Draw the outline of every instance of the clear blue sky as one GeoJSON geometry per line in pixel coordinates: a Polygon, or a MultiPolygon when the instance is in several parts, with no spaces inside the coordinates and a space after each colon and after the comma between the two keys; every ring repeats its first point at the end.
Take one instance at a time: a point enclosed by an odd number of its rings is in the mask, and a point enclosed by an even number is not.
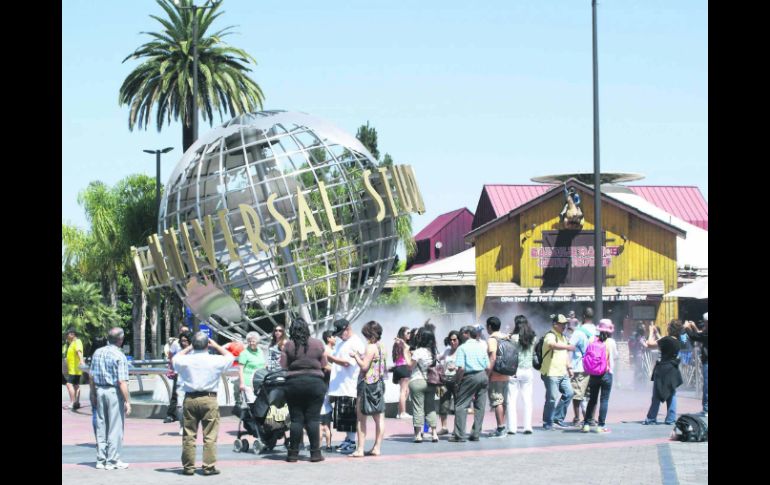
{"type": "MultiPolygon", "coordinates": [[[[449,0],[391,1],[319,1],[264,2],[253,0],[224,0],[222,17],[213,27],[237,26],[226,41],[247,51],[259,61],[251,74],[266,95],[265,109],[299,110],[327,119],[353,134],[367,120],[378,130],[380,151],[390,153],[396,162],[413,165],[428,212],[413,219],[416,232],[438,215],[465,206],[474,212],[483,183],[529,183],[532,176],[593,170],[592,113],[591,0],[531,0],[470,2],[449,0]]],[[[696,0],[605,0],[598,5],[601,170],[645,173],[644,184],[697,185],[708,201],[708,3],[696,0]]],[[[155,158],[141,150],[174,146],[174,150],[162,158],[162,183],[181,157],[181,125],[176,121],[158,133],[156,127],[128,132],[128,107],[118,107],[118,88],[138,61],[120,61],[149,38],[139,32],[160,30],[160,24],[148,15],[165,15],[153,0],[113,1],[67,0],[62,9],[62,220],[88,227],[76,195],[95,179],[111,185],[129,174],[142,173],[155,177],[155,158]]],[[[201,133],[210,127],[201,122],[201,133]]]]}

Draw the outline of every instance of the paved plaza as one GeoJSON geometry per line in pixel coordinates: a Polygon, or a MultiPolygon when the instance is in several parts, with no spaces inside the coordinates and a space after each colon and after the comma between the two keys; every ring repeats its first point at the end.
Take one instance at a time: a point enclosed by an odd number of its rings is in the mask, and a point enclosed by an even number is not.
{"type": "MultiPolygon", "coordinates": [[[[608,417],[609,434],[582,433],[576,428],[547,432],[539,428],[543,402],[543,385],[535,385],[534,433],[493,439],[483,436],[494,429],[495,421],[492,412],[485,413],[484,433],[480,442],[450,443],[444,435],[438,443],[413,444],[411,421],[386,419],[386,434],[381,457],[354,458],[329,452],[324,463],[309,463],[307,450],[301,451],[299,464],[285,463],[285,449],[279,445],[273,453],[260,455],[233,452],[238,420],[231,416],[222,418],[219,434],[218,466],[223,472],[218,478],[181,475],[181,441],[177,423],[165,424],[159,419],[127,419],[122,459],[130,464],[129,469],[108,471],[95,469],[95,442],[92,429],[90,404],[75,412],[62,410],[62,483],[82,485],[95,484],[125,485],[141,483],[168,484],[221,480],[227,481],[258,480],[262,483],[275,483],[286,479],[291,483],[336,483],[347,480],[368,481],[375,479],[378,484],[400,484],[413,479],[439,480],[441,484],[466,483],[508,483],[518,478],[565,481],[571,484],[704,484],[708,482],[708,443],[680,443],[669,439],[672,427],[667,425],[645,426],[639,424],[649,406],[650,390],[613,389],[608,417]]],[[[679,414],[700,411],[700,399],[692,392],[679,391],[679,414]]],[[[198,461],[200,467],[202,437],[199,432],[198,461]]],[[[335,431],[334,444],[339,443],[343,435],[335,431]]],[[[370,419],[368,428],[371,441],[374,428],[370,419]]],[[[86,385],[81,402],[88,403],[86,385]]],[[[658,419],[663,418],[664,404],[658,419]]],[[[573,418],[571,408],[567,419],[573,418]]]]}

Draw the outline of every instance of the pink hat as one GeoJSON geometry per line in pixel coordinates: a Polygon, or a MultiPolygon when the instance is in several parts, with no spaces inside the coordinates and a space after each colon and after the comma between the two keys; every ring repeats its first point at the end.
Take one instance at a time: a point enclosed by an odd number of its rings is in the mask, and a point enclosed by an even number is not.
{"type": "Polygon", "coordinates": [[[600,320],[598,325],[597,327],[597,331],[602,332],[614,333],[614,325],[610,319],[605,318],[600,320]]]}

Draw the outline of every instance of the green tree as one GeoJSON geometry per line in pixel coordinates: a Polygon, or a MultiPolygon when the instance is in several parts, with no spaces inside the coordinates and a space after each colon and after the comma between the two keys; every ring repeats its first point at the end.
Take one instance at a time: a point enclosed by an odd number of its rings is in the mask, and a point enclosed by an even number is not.
{"type": "Polygon", "coordinates": [[[122,326],[120,319],[115,310],[102,302],[100,290],[95,284],[87,282],[62,285],[62,334],[69,328],[75,328],[82,337],[83,342],[87,345],[94,337],[106,334],[111,326],[122,326]]]}
{"type": "Polygon", "coordinates": [[[376,160],[379,160],[380,154],[378,149],[377,132],[375,128],[369,126],[369,121],[367,121],[366,125],[362,125],[357,129],[356,137],[370,152],[376,160]]]}
{"type": "MultiPolygon", "coordinates": [[[[119,104],[130,106],[129,117],[129,129],[133,130],[136,125],[147,128],[155,107],[155,122],[159,132],[165,122],[182,119],[183,127],[183,152],[194,142],[192,133],[193,46],[193,10],[188,8],[191,4],[191,0],[181,0],[179,7],[170,0],[156,0],[168,18],[150,15],[163,26],[162,32],[144,32],[153,39],[142,45],[122,61],[144,59],[124,80],[119,92],[119,104]]],[[[256,65],[256,60],[244,50],[228,45],[221,40],[230,33],[231,26],[207,36],[207,31],[215,19],[223,13],[218,11],[221,1],[206,9],[197,9],[198,84],[197,105],[202,111],[202,117],[212,125],[214,110],[218,111],[221,120],[224,111],[232,117],[262,108],[264,97],[262,90],[246,73],[250,72],[249,63],[256,65]]]]}

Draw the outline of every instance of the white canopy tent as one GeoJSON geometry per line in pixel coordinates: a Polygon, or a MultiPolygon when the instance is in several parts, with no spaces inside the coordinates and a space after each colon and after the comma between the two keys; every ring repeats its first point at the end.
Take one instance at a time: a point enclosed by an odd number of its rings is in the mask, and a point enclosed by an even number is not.
{"type": "Polygon", "coordinates": [[[666,294],[666,297],[688,298],[701,299],[708,299],[708,277],[704,277],[696,280],[695,282],[688,284],[666,294]]]}

